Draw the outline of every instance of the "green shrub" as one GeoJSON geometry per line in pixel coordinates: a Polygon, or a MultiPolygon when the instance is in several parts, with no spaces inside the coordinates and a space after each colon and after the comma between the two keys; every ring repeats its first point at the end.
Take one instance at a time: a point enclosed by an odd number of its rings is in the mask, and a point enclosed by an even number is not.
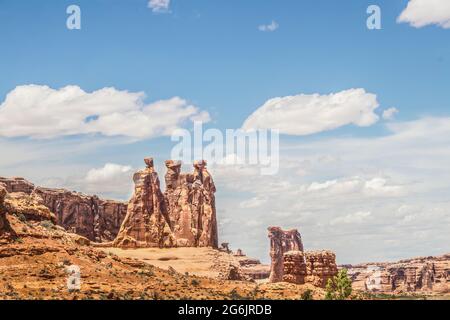
{"type": "Polygon", "coordinates": [[[198,280],[194,279],[191,281],[191,285],[194,286],[199,286],[200,284],[200,282],[198,280]]]}
{"type": "Polygon", "coordinates": [[[14,239],[14,242],[20,244],[22,244],[24,242],[22,238],[18,237],[14,239]]]}
{"type": "Polygon", "coordinates": [[[301,300],[314,300],[313,298],[313,294],[312,290],[309,289],[304,292],[303,292],[301,296],[301,300]]]}
{"type": "Polygon", "coordinates": [[[339,271],[338,275],[328,280],[326,288],[326,293],[325,300],[344,300],[350,297],[352,290],[352,280],[348,277],[346,268],[339,271]]]}
{"type": "Polygon", "coordinates": [[[39,224],[43,227],[49,230],[55,229],[54,228],[55,226],[54,225],[51,221],[47,220],[43,221],[39,224]]]}

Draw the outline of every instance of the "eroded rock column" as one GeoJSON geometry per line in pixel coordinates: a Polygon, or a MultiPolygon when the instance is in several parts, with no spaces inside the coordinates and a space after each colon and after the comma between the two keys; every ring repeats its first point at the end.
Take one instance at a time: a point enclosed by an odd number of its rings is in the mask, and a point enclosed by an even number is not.
{"type": "Polygon", "coordinates": [[[152,158],[145,158],[146,168],[135,173],[133,178],[135,185],[134,193],[128,205],[127,214],[123,222],[118,235],[114,243],[115,246],[128,248],[145,247],[174,247],[174,240],[169,221],[164,197],[160,189],[160,182],[157,173],[155,172],[152,158]]]}
{"type": "Polygon", "coordinates": [[[6,210],[4,206],[4,200],[6,196],[7,192],[6,188],[2,185],[0,183],[0,235],[2,234],[6,224],[6,219],[5,214],[6,216],[6,210]]]}
{"type": "Polygon", "coordinates": [[[283,281],[284,269],[284,253],[291,251],[303,251],[303,246],[300,234],[296,229],[285,231],[278,227],[271,227],[267,230],[269,231],[270,247],[271,265],[271,269],[269,281],[272,282],[279,282],[283,281]]]}

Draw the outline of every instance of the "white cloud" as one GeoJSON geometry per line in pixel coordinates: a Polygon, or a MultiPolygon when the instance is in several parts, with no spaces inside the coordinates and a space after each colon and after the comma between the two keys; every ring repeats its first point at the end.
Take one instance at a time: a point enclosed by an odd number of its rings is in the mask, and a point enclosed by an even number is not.
{"type": "Polygon", "coordinates": [[[271,32],[275,31],[279,28],[279,24],[275,21],[273,21],[269,24],[265,25],[260,25],[258,28],[259,31],[266,32],[271,32]]]}
{"type": "Polygon", "coordinates": [[[367,211],[360,211],[358,212],[333,219],[330,221],[330,225],[335,226],[333,225],[346,224],[357,224],[362,223],[368,220],[371,216],[371,212],[367,211]]]}
{"type": "Polygon", "coordinates": [[[302,94],[298,95],[271,99],[253,113],[245,122],[243,126],[243,130],[264,129],[279,129],[280,133],[300,136],[312,134],[335,129],[346,125],[353,124],[362,127],[370,126],[377,122],[379,118],[374,112],[379,106],[376,95],[367,92],[363,89],[351,89],[340,92],[324,95],[315,94],[309,95],[302,94]]]}
{"type": "Polygon", "coordinates": [[[155,13],[165,13],[169,12],[170,6],[170,0],[149,0],[148,5],[149,8],[155,13]]]}
{"type": "Polygon", "coordinates": [[[132,166],[126,166],[115,164],[109,163],[104,165],[104,167],[97,169],[92,169],[87,173],[86,178],[87,183],[107,183],[112,182],[118,178],[120,178],[124,173],[128,176],[132,169],[132,166]]]}
{"type": "Polygon", "coordinates": [[[201,111],[196,107],[177,97],[148,104],[144,103],[145,94],[141,92],[120,91],[113,88],[104,88],[90,93],[83,91],[79,86],[69,86],[56,90],[47,86],[33,85],[25,85],[17,87],[7,94],[5,101],[0,105],[0,136],[7,137],[16,137],[27,136],[35,138],[52,138],[60,136],[87,134],[100,134],[106,136],[123,136],[141,139],[162,136],[169,136],[185,122],[199,117],[203,120],[210,120],[207,111],[201,111]]]}
{"type": "Polygon", "coordinates": [[[400,15],[397,20],[397,22],[402,23],[408,23],[412,26],[418,28],[433,24],[441,26],[443,28],[450,28],[450,1],[446,0],[410,0],[406,8],[400,15]]]}
{"type": "Polygon", "coordinates": [[[134,171],[131,166],[110,163],[106,163],[102,168],[93,168],[88,171],[85,176],[80,178],[76,177],[71,177],[65,181],[65,185],[73,189],[90,194],[100,194],[103,196],[121,199],[127,199],[132,189],[133,181],[132,179],[134,171]]]}
{"type": "Polygon", "coordinates": [[[324,182],[313,182],[308,186],[304,186],[299,189],[304,193],[320,193],[323,195],[343,195],[356,194],[360,197],[366,196],[381,197],[394,197],[404,195],[406,191],[403,186],[391,185],[389,184],[388,180],[382,177],[374,177],[369,179],[356,176],[357,177],[347,178],[339,180],[332,180],[324,182]]]}
{"type": "Polygon", "coordinates": [[[245,209],[246,208],[255,208],[260,207],[266,203],[268,199],[264,198],[255,197],[248,200],[244,201],[240,203],[240,207],[245,209]]]}
{"type": "Polygon", "coordinates": [[[383,111],[383,112],[382,116],[384,120],[392,120],[396,117],[394,116],[399,113],[399,110],[395,108],[390,108],[388,109],[383,111]]]}

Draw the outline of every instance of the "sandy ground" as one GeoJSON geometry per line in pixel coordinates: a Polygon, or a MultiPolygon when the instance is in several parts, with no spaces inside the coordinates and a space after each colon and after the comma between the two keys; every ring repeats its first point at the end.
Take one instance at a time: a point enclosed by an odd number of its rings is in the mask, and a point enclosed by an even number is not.
{"type": "Polygon", "coordinates": [[[236,261],[235,257],[229,254],[210,248],[181,248],[161,249],[157,248],[131,249],[128,250],[116,248],[102,248],[106,253],[110,252],[122,258],[133,258],[150,264],[163,269],[167,270],[171,267],[181,274],[185,274],[187,272],[192,275],[203,277],[211,277],[215,278],[219,275],[219,271],[217,267],[218,262],[224,263],[228,262],[236,261]]]}

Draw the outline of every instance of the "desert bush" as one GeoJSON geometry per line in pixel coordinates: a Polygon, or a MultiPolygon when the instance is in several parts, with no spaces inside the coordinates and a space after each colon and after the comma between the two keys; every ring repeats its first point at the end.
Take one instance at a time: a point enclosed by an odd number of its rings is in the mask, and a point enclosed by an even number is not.
{"type": "Polygon", "coordinates": [[[192,279],[191,284],[193,286],[199,286],[200,284],[200,282],[196,279],[192,279]]]}
{"type": "Polygon", "coordinates": [[[54,225],[51,221],[47,220],[43,221],[39,224],[43,227],[49,230],[54,229],[55,226],[54,225]]]}
{"type": "Polygon", "coordinates": [[[352,280],[348,277],[346,268],[339,271],[338,275],[328,280],[326,288],[326,293],[325,300],[344,300],[350,297],[352,293],[352,280]]]}
{"type": "Polygon", "coordinates": [[[301,294],[301,300],[314,300],[313,298],[313,294],[312,290],[309,289],[305,291],[301,294]]]}

